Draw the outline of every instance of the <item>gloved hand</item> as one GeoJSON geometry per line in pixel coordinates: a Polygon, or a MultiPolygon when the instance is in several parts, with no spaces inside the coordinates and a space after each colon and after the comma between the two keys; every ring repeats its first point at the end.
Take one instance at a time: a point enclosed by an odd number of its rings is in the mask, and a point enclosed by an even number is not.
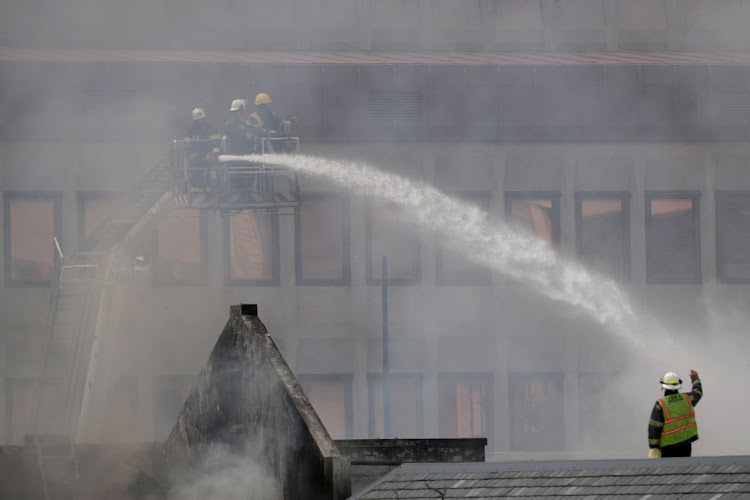
{"type": "Polygon", "coordinates": [[[657,458],[661,458],[661,452],[659,448],[649,448],[648,458],[652,459],[657,458]]]}
{"type": "Polygon", "coordinates": [[[699,376],[698,373],[694,370],[691,369],[690,373],[690,377],[692,381],[693,380],[700,377],[699,376]]]}

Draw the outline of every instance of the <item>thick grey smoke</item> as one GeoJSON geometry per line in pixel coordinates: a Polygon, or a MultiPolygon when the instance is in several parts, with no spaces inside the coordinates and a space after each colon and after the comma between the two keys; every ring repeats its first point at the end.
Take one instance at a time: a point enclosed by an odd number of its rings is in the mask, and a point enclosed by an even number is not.
{"type": "Polygon", "coordinates": [[[176,478],[173,482],[175,486],[170,490],[168,498],[172,500],[242,500],[250,498],[267,499],[271,500],[283,498],[283,493],[278,483],[273,476],[262,470],[254,461],[247,457],[220,445],[212,445],[205,453],[203,461],[183,477],[176,478]]]}

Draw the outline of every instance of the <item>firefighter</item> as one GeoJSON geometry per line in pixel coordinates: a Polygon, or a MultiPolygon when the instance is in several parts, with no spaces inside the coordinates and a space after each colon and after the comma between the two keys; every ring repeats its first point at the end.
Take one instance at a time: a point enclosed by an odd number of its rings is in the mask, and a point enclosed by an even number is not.
{"type": "Polygon", "coordinates": [[[234,155],[243,155],[258,153],[258,147],[259,139],[257,131],[251,125],[247,118],[246,103],[244,99],[236,99],[232,101],[230,109],[230,115],[225,127],[225,134],[227,142],[227,153],[234,155]]]}
{"type": "Polygon", "coordinates": [[[202,108],[195,108],[192,112],[192,124],[185,137],[188,144],[190,167],[190,181],[191,191],[202,191],[208,187],[209,177],[209,171],[215,164],[220,151],[220,132],[208,119],[205,112],[202,108]]]}
{"type": "Polygon", "coordinates": [[[255,97],[256,112],[252,113],[251,118],[251,124],[258,129],[261,136],[267,138],[284,138],[289,137],[289,133],[293,127],[297,125],[297,118],[293,117],[289,120],[282,120],[272,111],[270,106],[272,102],[269,95],[265,93],[260,93],[255,97]]]}
{"type": "Polygon", "coordinates": [[[690,370],[690,376],[692,383],[692,390],[688,393],[680,393],[679,390],[682,386],[682,381],[675,372],[668,372],[662,378],[660,382],[664,391],[664,396],[657,400],[652,410],[648,428],[649,458],[672,457],[689,457],[691,453],[691,442],[698,440],[698,432],[695,416],[694,406],[699,402],[703,395],[701,382],[698,373],[694,370],[690,370]]]}

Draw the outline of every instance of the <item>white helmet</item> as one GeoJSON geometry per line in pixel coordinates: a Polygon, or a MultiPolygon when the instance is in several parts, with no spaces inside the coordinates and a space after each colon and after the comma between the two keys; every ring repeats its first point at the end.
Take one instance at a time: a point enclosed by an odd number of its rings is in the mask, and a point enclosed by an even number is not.
{"type": "Polygon", "coordinates": [[[192,112],[192,116],[193,120],[198,120],[206,117],[206,115],[205,111],[201,108],[195,108],[192,112]]]}
{"type": "Polygon", "coordinates": [[[234,101],[233,99],[230,109],[230,111],[237,111],[241,109],[244,109],[246,106],[245,100],[241,99],[235,99],[234,101]]]}
{"type": "Polygon", "coordinates": [[[663,389],[668,390],[679,390],[682,385],[682,381],[679,377],[675,372],[667,372],[660,381],[663,389]]]}

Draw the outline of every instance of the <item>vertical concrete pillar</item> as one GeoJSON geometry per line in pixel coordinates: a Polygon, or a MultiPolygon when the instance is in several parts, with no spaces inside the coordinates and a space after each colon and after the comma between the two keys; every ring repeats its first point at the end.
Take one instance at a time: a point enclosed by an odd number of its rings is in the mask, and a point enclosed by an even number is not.
{"type": "Polygon", "coordinates": [[[604,13],[605,17],[604,22],[606,33],[605,35],[606,39],[606,44],[607,50],[617,50],[619,47],[619,41],[618,24],[616,0],[604,0],[604,13]]]}
{"type": "Polygon", "coordinates": [[[678,19],[677,0],[665,0],[665,6],[667,30],[667,50],[679,50],[681,45],[680,41],[679,24],[678,19]]]}
{"type": "Polygon", "coordinates": [[[421,21],[419,26],[420,42],[420,46],[422,50],[432,50],[433,46],[432,19],[432,4],[431,0],[419,0],[419,16],[421,21]]]}
{"type": "Polygon", "coordinates": [[[360,50],[366,51],[372,49],[372,29],[370,3],[373,0],[357,0],[357,21],[359,37],[359,44],[360,50]]]}
{"type": "Polygon", "coordinates": [[[715,199],[716,181],[717,161],[710,151],[705,151],[704,155],[705,167],[705,189],[702,197],[700,200],[700,234],[701,266],[702,282],[705,284],[715,282],[717,278],[716,259],[716,206],[715,199]]]}
{"type": "Polygon", "coordinates": [[[646,216],[645,199],[645,187],[646,172],[645,159],[642,154],[632,151],[633,159],[633,185],[631,202],[630,206],[631,264],[631,282],[636,290],[645,287],[646,281],[646,261],[645,220],[646,216]]]}
{"type": "Polygon", "coordinates": [[[573,148],[566,146],[562,146],[561,150],[563,153],[563,164],[562,187],[560,199],[560,252],[563,257],[567,259],[574,259],[576,255],[575,226],[575,216],[576,160],[573,148]]]}
{"type": "MultiPolygon", "coordinates": [[[[296,261],[295,238],[295,213],[301,209],[288,207],[280,209],[279,222],[279,249],[280,271],[280,298],[285,310],[291,314],[282,314],[279,318],[281,331],[288,332],[295,332],[299,331],[297,320],[301,316],[298,311],[296,288],[296,261]]],[[[290,335],[285,337],[285,357],[290,367],[295,368],[296,364],[297,341],[298,335],[290,335]]]]}
{"type": "Polygon", "coordinates": [[[579,354],[578,343],[581,339],[574,334],[568,334],[565,338],[564,344],[565,360],[563,384],[564,424],[564,449],[567,451],[577,451],[576,447],[579,440],[578,435],[579,406],[578,381],[579,376],[578,371],[578,352],[579,354]]]}
{"type": "MultiPolygon", "coordinates": [[[[212,245],[209,243],[207,255],[203,257],[206,261],[208,281],[208,287],[221,289],[224,285],[224,262],[225,256],[223,250],[226,245],[212,245]]],[[[224,242],[224,218],[215,212],[207,212],[201,215],[206,219],[206,237],[208,242],[224,242]]]]}

